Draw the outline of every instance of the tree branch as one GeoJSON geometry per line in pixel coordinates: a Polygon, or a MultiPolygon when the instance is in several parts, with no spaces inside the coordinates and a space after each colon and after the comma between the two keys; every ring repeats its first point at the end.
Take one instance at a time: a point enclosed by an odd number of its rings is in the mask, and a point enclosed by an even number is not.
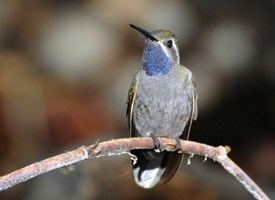
{"type": "MultiPolygon", "coordinates": [[[[82,146],[77,149],[34,163],[4,176],[0,177],[0,191],[3,191],[18,184],[50,171],[56,169],[76,163],[89,158],[97,158],[105,156],[109,156],[125,154],[129,154],[135,159],[130,153],[130,150],[135,149],[151,149],[155,147],[151,138],[126,138],[124,139],[117,139],[99,143],[89,146],[82,146]]],[[[231,148],[222,146],[216,147],[191,141],[181,140],[181,151],[192,155],[195,154],[210,158],[220,163],[224,169],[234,176],[254,197],[256,199],[268,200],[269,198],[253,180],[230,159],[227,155],[231,148]]],[[[160,142],[167,151],[174,151],[176,146],[175,140],[166,138],[159,138],[160,142]]]]}

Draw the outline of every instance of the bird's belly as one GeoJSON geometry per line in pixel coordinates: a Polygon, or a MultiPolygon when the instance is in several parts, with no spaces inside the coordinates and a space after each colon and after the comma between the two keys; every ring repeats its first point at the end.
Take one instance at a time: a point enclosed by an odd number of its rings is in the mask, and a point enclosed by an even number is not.
{"type": "Polygon", "coordinates": [[[179,137],[182,133],[187,123],[190,118],[191,112],[191,100],[190,93],[184,85],[174,84],[158,84],[157,85],[151,84],[141,85],[141,86],[137,93],[134,105],[133,114],[133,120],[137,135],[142,136],[148,136],[149,134],[153,134],[159,137],[179,137]]]}

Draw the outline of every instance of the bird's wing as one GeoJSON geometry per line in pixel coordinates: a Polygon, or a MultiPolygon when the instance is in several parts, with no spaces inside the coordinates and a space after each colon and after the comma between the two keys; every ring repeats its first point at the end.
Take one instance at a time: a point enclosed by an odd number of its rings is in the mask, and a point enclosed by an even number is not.
{"type": "Polygon", "coordinates": [[[192,74],[191,78],[191,82],[193,87],[191,96],[192,100],[192,108],[190,120],[188,129],[187,138],[186,138],[188,141],[190,133],[192,124],[192,121],[197,119],[198,113],[198,108],[197,104],[198,96],[197,92],[196,83],[194,78],[192,74]]]}
{"type": "Polygon", "coordinates": [[[129,89],[128,94],[126,105],[126,116],[128,121],[128,125],[130,132],[130,136],[132,136],[132,130],[133,122],[132,115],[133,107],[136,95],[137,88],[138,84],[138,73],[136,73],[132,81],[129,89]]]}
{"type": "Polygon", "coordinates": [[[197,104],[198,98],[197,87],[196,82],[193,76],[192,77],[193,92],[192,99],[192,110],[191,119],[196,120],[198,115],[198,108],[197,104]]]}

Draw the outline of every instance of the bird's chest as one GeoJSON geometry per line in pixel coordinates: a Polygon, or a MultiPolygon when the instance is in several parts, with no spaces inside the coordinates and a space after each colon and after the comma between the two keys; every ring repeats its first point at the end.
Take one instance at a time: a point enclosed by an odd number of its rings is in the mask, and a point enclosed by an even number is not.
{"type": "Polygon", "coordinates": [[[163,77],[144,77],[140,78],[139,86],[137,92],[136,100],[139,101],[145,105],[150,106],[156,106],[159,104],[160,108],[165,109],[160,105],[164,103],[167,104],[174,103],[178,102],[179,103],[184,95],[184,91],[185,87],[181,80],[180,81],[178,77],[172,76],[167,76],[163,77]]]}
{"type": "Polygon", "coordinates": [[[151,132],[155,133],[159,136],[166,136],[169,132],[177,135],[181,134],[184,128],[185,124],[188,120],[189,115],[191,111],[190,96],[190,90],[189,92],[185,80],[183,80],[178,76],[172,74],[172,75],[161,77],[141,77],[139,81],[139,85],[137,91],[133,114],[135,124],[140,133],[144,134],[145,133],[151,132]]]}

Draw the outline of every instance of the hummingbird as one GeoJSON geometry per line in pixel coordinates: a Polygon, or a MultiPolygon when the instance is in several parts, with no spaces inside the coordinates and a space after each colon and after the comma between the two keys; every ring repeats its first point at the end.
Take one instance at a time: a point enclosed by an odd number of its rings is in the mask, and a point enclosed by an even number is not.
{"type": "MultiPolygon", "coordinates": [[[[143,52],[141,67],[134,76],[129,89],[126,107],[126,114],[130,135],[130,137],[151,137],[156,147],[159,148],[159,143],[156,137],[161,137],[174,138],[178,143],[187,131],[187,139],[188,139],[192,123],[192,121],[197,119],[197,93],[195,81],[191,71],[180,64],[180,60],[178,44],[174,34],[167,30],[157,30],[149,32],[137,26],[130,24],[131,27],[145,36],[145,46],[143,52]]],[[[132,150],[131,153],[137,158],[136,161],[132,161],[133,169],[133,178],[137,185],[145,189],[149,189],[159,184],[168,182],[175,174],[181,162],[183,155],[182,153],[170,152],[164,150],[156,151],[156,149],[148,150],[132,150]]]]}

